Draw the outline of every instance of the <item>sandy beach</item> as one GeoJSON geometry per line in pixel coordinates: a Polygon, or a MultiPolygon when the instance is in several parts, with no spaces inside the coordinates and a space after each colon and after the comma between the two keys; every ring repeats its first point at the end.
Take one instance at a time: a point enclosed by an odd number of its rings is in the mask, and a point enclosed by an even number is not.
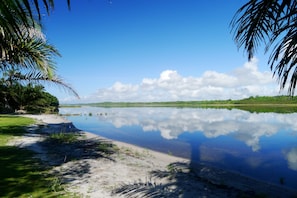
{"type": "Polygon", "coordinates": [[[79,130],[70,122],[66,119],[58,115],[44,115],[22,115],[36,120],[38,124],[28,127],[27,134],[10,142],[9,144],[30,149],[36,152],[36,157],[40,158],[48,165],[52,167],[52,172],[60,178],[61,182],[66,186],[65,190],[81,197],[101,198],[112,197],[219,197],[252,197],[264,195],[267,197],[291,197],[297,195],[297,191],[280,185],[275,185],[260,181],[232,172],[213,167],[209,167],[201,164],[195,164],[188,160],[157,152],[121,142],[108,140],[91,133],[79,130]],[[57,148],[53,150],[53,146],[45,142],[46,136],[50,133],[62,132],[60,131],[79,134],[81,140],[79,144],[74,146],[57,148]],[[99,152],[92,149],[93,142],[103,142],[103,145],[115,145],[115,150],[108,152],[99,152]]]}

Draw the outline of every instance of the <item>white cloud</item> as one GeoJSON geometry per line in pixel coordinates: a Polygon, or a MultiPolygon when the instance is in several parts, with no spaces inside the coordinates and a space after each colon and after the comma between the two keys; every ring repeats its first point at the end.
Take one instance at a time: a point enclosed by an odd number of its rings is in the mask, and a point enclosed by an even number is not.
{"type": "Polygon", "coordinates": [[[272,77],[272,72],[261,72],[258,70],[257,59],[253,59],[249,62],[247,62],[241,67],[237,68],[229,73],[221,73],[214,71],[206,71],[199,77],[188,76],[186,77],[180,75],[177,71],[169,70],[162,71],[158,78],[149,78],[145,77],[139,84],[125,84],[118,82],[108,88],[101,89],[92,95],[85,98],[78,102],[92,102],[115,101],[165,101],[188,100],[202,100],[225,99],[239,99],[251,96],[262,95],[270,96],[279,94],[279,88],[276,82],[272,77]]]}
{"type": "Polygon", "coordinates": [[[122,84],[121,82],[117,82],[110,88],[109,89],[111,92],[120,93],[134,92],[138,90],[138,86],[136,85],[126,84],[122,84]]]}

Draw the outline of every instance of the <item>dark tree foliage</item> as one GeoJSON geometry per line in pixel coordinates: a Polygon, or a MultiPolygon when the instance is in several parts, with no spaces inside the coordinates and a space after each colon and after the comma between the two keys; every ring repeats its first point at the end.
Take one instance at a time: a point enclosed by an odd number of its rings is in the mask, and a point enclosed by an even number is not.
{"type": "Polygon", "coordinates": [[[2,81],[0,85],[0,113],[12,113],[21,110],[30,113],[54,113],[58,112],[59,102],[57,98],[49,93],[44,91],[44,87],[41,85],[35,85],[31,84],[23,85],[15,82],[12,84],[6,83],[2,81]]]}

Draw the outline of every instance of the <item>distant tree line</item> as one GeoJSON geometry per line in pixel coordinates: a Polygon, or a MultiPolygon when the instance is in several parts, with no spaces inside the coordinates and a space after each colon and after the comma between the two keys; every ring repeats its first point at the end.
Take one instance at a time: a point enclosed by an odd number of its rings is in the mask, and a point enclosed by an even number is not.
{"type": "Polygon", "coordinates": [[[35,113],[53,113],[58,112],[59,102],[57,98],[49,93],[45,91],[43,86],[39,84],[35,84],[30,82],[26,82],[25,84],[21,84],[20,81],[14,79],[14,77],[10,75],[6,77],[2,77],[0,80],[0,113],[12,113],[18,111],[22,112],[35,113]]]}
{"type": "Polygon", "coordinates": [[[27,85],[15,84],[9,87],[4,84],[0,84],[0,113],[12,113],[17,111],[29,113],[53,113],[58,112],[59,102],[57,98],[49,93],[44,91],[44,87],[41,85],[35,85],[29,84],[27,85]]]}

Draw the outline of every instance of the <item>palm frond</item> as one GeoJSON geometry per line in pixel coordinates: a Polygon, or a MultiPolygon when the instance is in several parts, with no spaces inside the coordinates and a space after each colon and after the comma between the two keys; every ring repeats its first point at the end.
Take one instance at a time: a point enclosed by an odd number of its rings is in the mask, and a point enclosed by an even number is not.
{"type": "Polygon", "coordinates": [[[79,98],[79,96],[77,92],[68,84],[63,81],[62,79],[57,76],[52,76],[50,77],[40,72],[31,72],[24,74],[19,73],[21,72],[17,72],[12,76],[12,80],[20,82],[23,81],[27,83],[42,84],[46,83],[53,84],[57,85],[63,88],[64,88],[65,91],[67,91],[72,94],[76,97],[79,98]]]}
{"type": "MultiPolygon", "coordinates": [[[[46,41],[41,31],[42,11],[45,11],[49,16],[54,7],[54,0],[3,0],[0,4],[0,43],[1,41],[0,50],[0,71],[8,71],[12,69],[27,70],[31,71],[22,76],[21,73],[15,73],[14,80],[19,80],[41,82],[50,82],[62,86],[77,97],[79,97],[75,90],[70,86],[57,77],[55,73],[56,65],[54,61],[54,58],[60,55],[57,49],[46,41]]],[[[67,0],[68,7],[70,10],[70,0],[67,0]]]]}
{"type": "Polygon", "coordinates": [[[275,47],[269,59],[269,62],[271,69],[274,69],[274,75],[277,75],[282,89],[283,88],[284,88],[288,80],[289,80],[289,85],[290,89],[288,90],[291,95],[294,93],[295,86],[293,85],[295,80],[296,76],[297,75],[293,75],[292,71],[296,68],[297,60],[297,28],[296,28],[289,30],[285,36],[279,42],[275,47]]]}
{"type": "Polygon", "coordinates": [[[234,39],[240,49],[242,46],[248,55],[248,59],[250,59],[254,56],[256,49],[261,45],[259,44],[264,43],[266,54],[272,47],[272,51],[268,61],[269,67],[274,71],[273,75],[277,77],[281,89],[284,89],[289,80],[288,94],[293,95],[296,87],[296,83],[297,75],[296,76],[297,52],[297,2],[293,0],[285,0],[281,1],[273,0],[251,0],[241,7],[237,12],[231,21],[232,31],[234,31],[234,39]]]}
{"type": "Polygon", "coordinates": [[[15,34],[15,36],[3,41],[2,50],[2,56],[0,56],[0,69],[3,71],[21,71],[26,74],[21,76],[21,72],[15,72],[13,80],[24,81],[28,81],[38,83],[44,83],[48,82],[61,86],[74,95],[79,98],[78,94],[71,86],[67,84],[61,79],[56,76],[56,63],[54,62],[54,58],[60,55],[57,49],[53,46],[47,43],[41,32],[35,29],[31,28],[30,32],[24,31],[23,34],[23,38],[18,38],[15,34]]]}
{"type": "Polygon", "coordinates": [[[10,65],[15,68],[29,68],[33,70],[38,70],[49,76],[53,74],[55,69],[55,65],[54,58],[61,55],[59,53],[55,47],[47,43],[43,38],[38,35],[30,33],[25,34],[23,39],[15,37],[4,41],[2,47],[4,47],[2,50],[2,56],[0,56],[0,67],[4,68],[10,65]]]}
{"type": "MultiPolygon", "coordinates": [[[[5,35],[17,34],[18,36],[22,36],[20,26],[27,28],[35,27],[35,25],[41,25],[42,15],[42,9],[49,15],[54,8],[54,0],[41,0],[43,1],[37,0],[2,0],[0,6],[0,26],[4,31],[5,35]]],[[[70,0],[67,0],[68,8],[70,10],[70,0]]]]}
{"type": "Polygon", "coordinates": [[[232,31],[234,31],[234,39],[238,46],[238,48],[242,47],[246,50],[248,54],[248,58],[251,59],[254,55],[256,50],[259,46],[261,42],[266,42],[267,38],[270,34],[273,29],[275,18],[276,12],[278,5],[275,1],[269,0],[262,0],[264,1],[256,0],[251,0],[240,8],[237,12],[233,18],[231,22],[232,31]]]}

